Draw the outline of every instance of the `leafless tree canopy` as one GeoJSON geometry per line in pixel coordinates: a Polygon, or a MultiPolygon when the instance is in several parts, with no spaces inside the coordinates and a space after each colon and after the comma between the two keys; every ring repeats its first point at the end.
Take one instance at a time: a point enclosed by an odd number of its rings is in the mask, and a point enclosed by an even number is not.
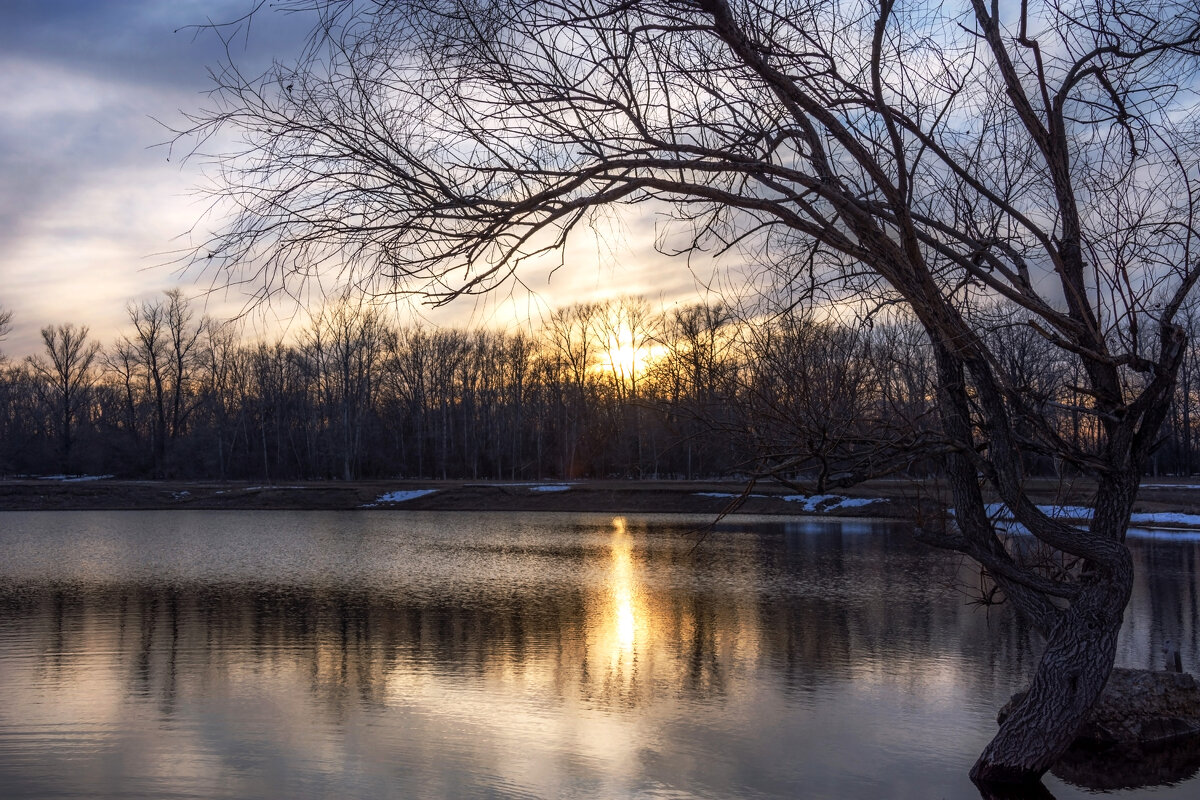
{"type": "Polygon", "coordinates": [[[445,295],[493,287],[523,258],[550,248],[598,206],[658,199],[673,203],[687,236],[671,242],[720,249],[740,241],[767,258],[820,272],[881,271],[879,239],[911,243],[945,295],[975,282],[1067,328],[1053,307],[1069,306],[1066,233],[1078,235],[1081,263],[1110,328],[1153,301],[1169,303],[1189,254],[1195,135],[1188,117],[1197,20],[1189,4],[1139,4],[1136,12],[1095,15],[1086,5],[1032,9],[1021,19],[999,20],[982,6],[953,18],[929,8],[850,3],[598,2],[297,2],[321,14],[319,32],[302,58],[251,80],[227,64],[210,108],[196,117],[194,134],[236,133],[244,147],[218,153],[219,185],[243,213],[199,258],[260,266],[273,278],[308,274],[324,261],[445,295]]]}
{"type": "Polygon", "coordinates": [[[1044,661],[1026,701],[1008,719],[973,773],[982,780],[1018,780],[1042,773],[1067,745],[1108,675],[1133,573],[1123,539],[1138,484],[1167,413],[1187,338],[1176,320],[1200,274],[1195,244],[1199,170],[1195,75],[1200,64],[1200,11],[1194,2],[1039,2],[966,4],[760,0],[552,0],[361,2],[296,1],[288,6],[313,12],[319,23],[304,55],[252,80],[229,65],[219,73],[211,107],[193,117],[191,135],[211,144],[238,137],[241,149],[216,148],[217,192],[237,213],[196,257],[274,288],[332,266],[351,282],[419,290],[438,300],[490,290],[535,256],[559,253],[572,230],[615,204],[667,207],[676,225],[660,241],[663,249],[728,251],[757,260],[814,302],[897,303],[917,319],[932,345],[940,424],[955,512],[953,524],[928,527],[926,538],[976,558],[1018,609],[1048,637],[1044,661]],[[997,331],[1014,319],[1075,362],[1079,378],[1074,410],[1099,432],[1094,447],[1082,448],[1045,422],[1044,399],[1012,378],[997,331]],[[1095,476],[1099,489],[1090,526],[1072,526],[1040,512],[1022,489],[1030,453],[1059,459],[1095,476]],[[982,486],[993,491],[1047,550],[1018,548],[997,533],[986,512],[982,486]]]}
{"type": "Polygon", "coordinates": [[[57,431],[62,469],[70,469],[71,448],[74,442],[74,426],[93,379],[92,366],[100,350],[99,342],[88,342],[88,328],[68,324],[44,327],[41,331],[46,356],[29,356],[26,363],[41,380],[39,386],[55,409],[54,416],[57,431]]]}

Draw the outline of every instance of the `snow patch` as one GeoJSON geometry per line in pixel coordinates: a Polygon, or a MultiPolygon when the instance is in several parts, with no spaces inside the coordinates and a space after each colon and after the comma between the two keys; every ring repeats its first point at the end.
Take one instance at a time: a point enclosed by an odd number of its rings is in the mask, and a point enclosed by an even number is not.
{"type": "MultiPolygon", "coordinates": [[[[569,488],[574,484],[566,483],[543,483],[531,481],[526,482],[478,483],[472,483],[464,484],[465,487],[472,488],[526,488],[541,491],[548,490],[540,487],[560,487],[569,488]]],[[[564,489],[548,489],[551,491],[561,491],[564,489]]]]}
{"type": "Polygon", "coordinates": [[[845,498],[837,504],[839,508],[847,508],[860,507],[873,504],[879,502],[886,502],[885,498],[845,498]]]}
{"type": "Polygon", "coordinates": [[[1151,512],[1149,513],[1135,513],[1131,515],[1130,523],[1149,525],[1183,525],[1200,527],[1200,515],[1175,512],[1151,512]]]}
{"type": "MultiPolygon", "coordinates": [[[[1149,525],[1177,525],[1200,526],[1200,515],[1176,512],[1145,512],[1131,514],[1131,523],[1149,525]]],[[[1038,505],[1037,509],[1051,518],[1075,520],[1091,520],[1094,516],[1094,509],[1081,506],[1038,505]]],[[[988,505],[988,515],[998,519],[1012,520],[1015,516],[1005,505],[998,503],[988,505]]]]}
{"type": "MultiPolygon", "coordinates": [[[[800,494],[790,495],[749,494],[747,498],[769,498],[774,497],[783,501],[802,504],[802,510],[809,513],[828,512],[840,509],[857,508],[877,503],[888,502],[885,498],[849,498],[844,496],[832,494],[825,494],[809,496],[800,494]]],[[[713,492],[694,492],[694,496],[708,497],[722,499],[731,499],[744,497],[739,493],[713,492]]]]}
{"type": "MultiPolygon", "coordinates": [[[[1200,528],[1200,514],[1194,514],[1178,512],[1144,512],[1131,514],[1130,524],[1155,527],[1182,526],[1200,528]]],[[[998,529],[1008,533],[1028,533],[1026,527],[1015,522],[1015,518],[1010,509],[1002,503],[988,504],[986,509],[988,516],[996,524],[998,529]]],[[[1083,522],[1094,518],[1094,509],[1078,506],[1038,505],[1038,510],[1052,518],[1083,522]]],[[[1147,536],[1147,530],[1130,528],[1126,535],[1147,536]]],[[[948,509],[950,517],[954,517],[954,508],[948,509]]]]}
{"type": "Polygon", "coordinates": [[[810,496],[800,494],[783,496],[781,499],[787,502],[793,502],[802,504],[804,511],[815,512],[821,505],[843,499],[836,495],[823,494],[810,496]]]}
{"type": "Polygon", "coordinates": [[[112,474],[96,475],[75,475],[59,474],[57,475],[39,476],[38,480],[53,480],[63,482],[80,482],[110,479],[116,476],[112,474]]]}
{"type": "Polygon", "coordinates": [[[789,502],[801,503],[804,511],[809,512],[828,512],[845,508],[855,508],[882,502],[888,502],[883,498],[849,498],[844,496],[832,494],[825,494],[809,496],[797,494],[784,496],[780,499],[789,502]]]}
{"type": "Polygon", "coordinates": [[[414,490],[399,490],[383,494],[378,497],[374,503],[366,504],[361,507],[373,507],[383,503],[396,503],[403,502],[431,494],[437,491],[436,489],[418,489],[414,490]]]}

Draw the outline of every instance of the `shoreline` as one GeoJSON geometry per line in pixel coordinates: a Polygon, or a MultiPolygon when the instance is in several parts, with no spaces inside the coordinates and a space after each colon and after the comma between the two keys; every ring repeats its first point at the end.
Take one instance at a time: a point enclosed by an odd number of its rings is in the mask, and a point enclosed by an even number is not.
{"type": "MultiPolygon", "coordinates": [[[[56,479],[21,478],[0,480],[0,511],[93,510],[375,510],[497,511],[530,512],[678,513],[721,514],[745,491],[745,484],[732,481],[599,480],[492,481],[430,480],[294,481],[273,484],[243,481],[183,481],[125,480],[105,477],[56,479]]],[[[822,516],[904,519],[914,516],[912,501],[895,488],[887,492],[871,492],[871,500],[829,494],[819,503],[822,516]]],[[[775,487],[756,488],[733,513],[787,516],[814,512],[794,492],[775,487]]]]}
{"type": "MultiPolygon", "coordinates": [[[[804,495],[773,483],[760,482],[747,492],[747,482],[730,479],[719,480],[599,479],[524,481],[432,480],[291,481],[275,483],[247,481],[180,480],[125,480],[102,475],[0,478],[0,511],[201,510],[372,510],[646,513],[722,514],[915,520],[925,513],[940,513],[945,489],[933,480],[877,480],[837,494],[804,495]],[[746,495],[732,512],[729,507],[746,495]]],[[[1200,534],[1200,482],[1171,478],[1146,478],[1129,529],[1200,534]]],[[[1089,504],[1088,486],[1045,479],[1031,482],[1031,494],[1044,508],[1068,513],[1089,504]]]]}

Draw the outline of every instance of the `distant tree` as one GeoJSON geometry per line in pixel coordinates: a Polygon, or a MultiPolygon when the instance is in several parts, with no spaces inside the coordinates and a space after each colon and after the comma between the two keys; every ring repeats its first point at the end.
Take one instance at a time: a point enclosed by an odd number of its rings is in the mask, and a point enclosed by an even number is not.
{"type": "MultiPolygon", "coordinates": [[[[0,342],[5,341],[11,329],[11,325],[13,313],[11,310],[0,308],[0,342]]],[[[0,364],[3,364],[6,359],[6,355],[0,350],[0,364]]]]}
{"type": "Polygon", "coordinates": [[[543,326],[543,336],[546,346],[546,366],[552,371],[548,377],[562,390],[557,405],[560,442],[558,474],[562,477],[575,477],[584,473],[579,451],[585,439],[585,431],[590,413],[589,394],[597,379],[594,369],[598,365],[602,346],[600,339],[604,309],[600,303],[579,303],[557,309],[551,313],[543,326]]]}
{"type": "Polygon", "coordinates": [[[718,444],[714,432],[745,431],[735,420],[740,355],[736,348],[739,326],[731,307],[723,302],[691,304],[674,308],[662,315],[657,325],[656,343],[662,350],[661,356],[649,367],[649,378],[656,387],[657,399],[671,435],[671,446],[682,454],[679,472],[690,479],[719,465],[718,469],[726,471],[735,466],[743,471],[751,467],[743,458],[718,451],[727,449],[718,444]]]}
{"type": "Polygon", "coordinates": [[[342,301],[325,307],[315,314],[304,336],[300,353],[307,378],[313,390],[317,417],[314,421],[323,431],[329,457],[328,473],[349,480],[359,476],[366,442],[366,430],[382,379],[380,373],[385,351],[387,333],[380,312],[363,305],[342,301]]]}
{"type": "Polygon", "coordinates": [[[402,427],[397,443],[401,458],[411,474],[420,477],[427,477],[427,458],[430,424],[429,418],[432,347],[428,332],[418,327],[404,327],[391,339],[385,375],[389,395],[392,400],[392,416],[400,418],[402,427]]]}
{"type": "Polygon", "coordinates": [[[196,255],[203,265],[257,269],[268,291],[329,261],[363,282],[418,288],[438,300],[494,288],[531,256],[560,252],[571,231],[605,206],[653,201],[683,224],[663,245],[687,250],[739,248],[805,288],[812,302],[900,303],[920,322],[930,346],[954,521],[926,538],[976,559],[1047,643],[1031,687],[972,770],[980,781],[1027,781],[1041,776],[1065,749],[1108,678],[1133,577],[1125,533],[1137,490],[1171,403],[1187,335],[1174,319],[1197,280],[1197,117],[1191,93],[1200,62],[1200,8],[1192,0],[1095,3],[1071,0],[935,5],[828,3],[811,0],[411,0],[387,3],[299,0],[288,7],[314,9],[318,24],[304,56],[249,81],[232,66],[218,71],[212,109],[197,116],[193,133],[208,142],[234,137],[243,145],[219,161],[220,192],[236,214],[196,255]],[[1094,432],[1086,444],[1063,438],[1001,367],[979,307],[1012,304],[1077,373],[1075,411],[1094,432]],[[1046,455],[1095,479],[1098,491],[1091,525],[1081,528],[1043,514],[1025,491],[1026,453],[1046,455]],[[984,488],[1002,499],[1031,534],[1078,569],[1049,572],[1007,543],[988,518],[984,488]]]}
{"type": "MultiPolygon", "coordinates": [[[[507,444],[509,467],[508,478],[513,479],[524,475],[524,463],[526,456],[522,448],[523,442],[527,437],[527,428],[530,418],[528,407],[533,381],[533,365],[537,342],[522,330],[514,334],[506,336],[501,343],[501,366],[503,373],[504,396],[507,404],[504,438],[507,444]]],[[[497,477],[504,477],[502,470],[497,477]]]]}
{"type": "MultiPolygon", "coordinates": [[[[17,448],[20,412],[19,414],[20,393],[17,389],[20,373],[7,367],[7,355],[0,349],[0,471],[7,471],[12,465],[12,460],[17,448]]],[[[0,307],[0,342],[5,341],[11,329],[12,311],[0,307]]]]}
{"type": "Polygon", "coordinates": [[[869,330],[815,320],[810,313],[788,313],[747,327],[748,347],[752,357],[747,360],[747,435],[757,439],[755,448],[764,464],[761,469],[792,485],[791,475],[810,474],[815,490],[822,494],[835,486],[851,484],[879,474],[891,474],[890,453],[904,450],[886,433],[887,421],[880,399],[878,367],[872,354],[869,330]]]}
{"type": "Polygon", "coordinates": [[[237,327],[232,324],[216,325],[208,326],[201,350],[200,403],[211,427],[212,444],[215,448],[216,477],[225,479],[230,472],[233,440],[237,435],[236,417],[242,409],[241,395],[247,388],[247,363],[246,352],[239,339],[237,327]]]}
{"type": "Polygon", "coordinates": [[[618,400],[624,402],[638,396],[640,383],[644,377],[648,349],[654,339],[653,318],[649,305],[645,298],[630,296],[623,296],[615,300],[601,304],[596,329],[600,354],[599,359],[604,368],[605,376],[618,400]]]}
{"type": "Polygon", "coordinates": [[[87,341],[89,328],[66,324],[44,327],[41,332],[45,354],[27,357],[27,362],[40,379],[42,390],[54,409],[54,422],[57,433],[61,469],[66,473],[72,470],[72,449],[76,419],[85,406],[95,377],[92,367],[100,351],[100,343],[87,341]]]}
{"type": "Polygon", "coordinates": [[[166,477],[169,469],[168,458],[172,443],[181,436],[197,403],[194,382],[196,373],[201,363],[203,337],[209,323],[206,319],[197,320],[182,292],[176,289],[167,291],[163,300],[149,300],[129,305],[127,311],[134,333],[118,341],[109,364],[123,377],[131,412],[144,403],[150,408],[149,439],[151,445],[154,476],[166,477]],[[135,386],[140,397],[134,399],[135,386]]]}

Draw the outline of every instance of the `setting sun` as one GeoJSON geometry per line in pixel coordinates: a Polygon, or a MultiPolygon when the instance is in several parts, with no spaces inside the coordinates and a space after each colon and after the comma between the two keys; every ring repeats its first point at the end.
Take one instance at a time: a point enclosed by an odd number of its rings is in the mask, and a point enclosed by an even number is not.
{"type": "Polygon", "coordinates": [[[632,382],[645,375],[650,365],[664,355],[665,349],[660,344],[637,346],[627,341],[619,342],[614,339],[610,339],[596,367],[600,371],[611,373],[621,379],[632,382]]]}

